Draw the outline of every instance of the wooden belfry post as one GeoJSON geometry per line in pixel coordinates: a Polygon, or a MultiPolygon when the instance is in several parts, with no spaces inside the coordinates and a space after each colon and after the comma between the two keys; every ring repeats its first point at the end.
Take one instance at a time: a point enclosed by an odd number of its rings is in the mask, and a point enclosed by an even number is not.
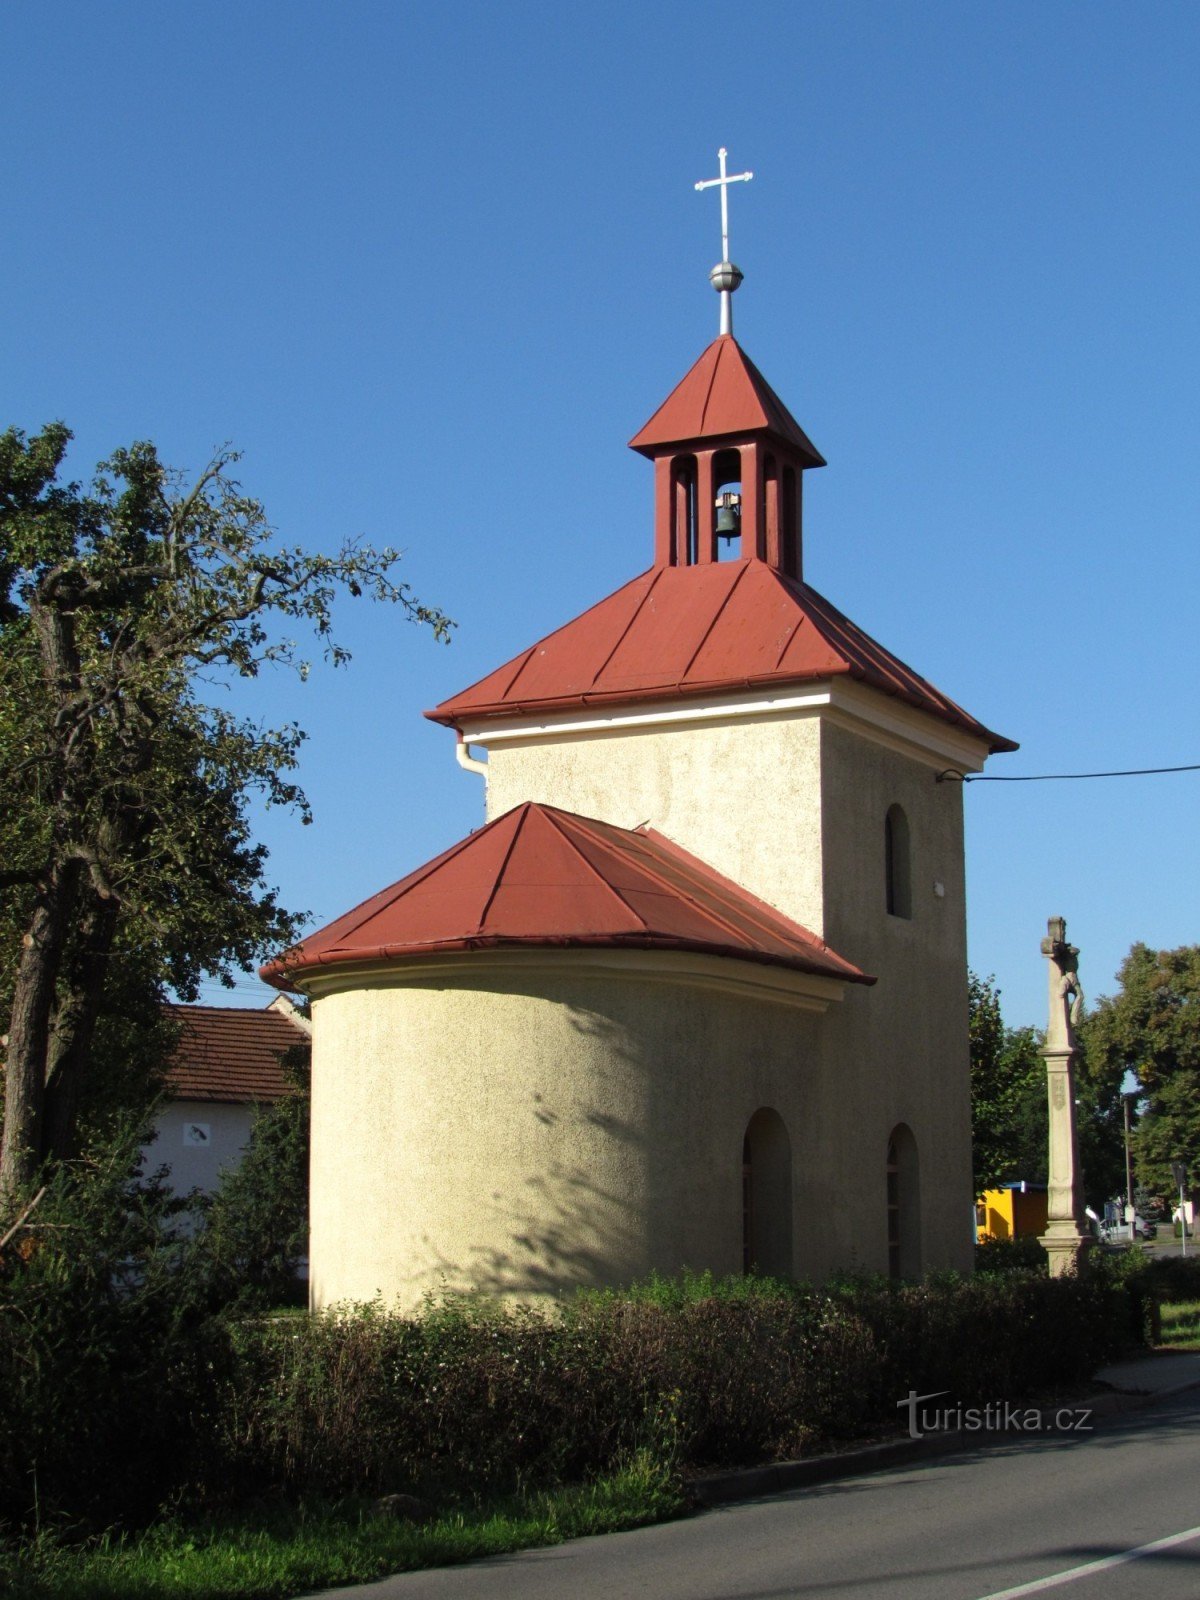
{"type": "Polygon", "coordinates": [[[1048,958],[1049,998],[1049,1019],[1043,1055],[1046,1063],[1049,1110],[1048,1225],[1041,1241],[1048,1254],[1051,1275],[1060,1275],[1073,1269],[1091,1241],[1086,1227],[1075,1106],[1074,1067],[1078,1052],[1074,1026],[1080,1016],[1084,998],[1078,975],[1078,949],[1066,943],[1066,923],[1061,917],[1048,920],[1048,937],[1041,942],[1041,952],[1048,958]]]}

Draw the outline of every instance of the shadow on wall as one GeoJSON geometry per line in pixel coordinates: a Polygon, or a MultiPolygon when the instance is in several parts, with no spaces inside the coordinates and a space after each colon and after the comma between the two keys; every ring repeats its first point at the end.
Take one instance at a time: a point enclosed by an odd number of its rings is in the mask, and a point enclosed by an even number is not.
{"type": "Polygon", "coordinates": [[[419,1260],[396,1287],[430,1294],[435,1299],[463,1293],[497,1296],[560,1297],[576,1288],[625,1283],[642,1274],[641,1230],[627,1200],[596,1182],[582,1166],[550,1161],[545,1171],[526,1175],[518,1181],[527,1199],[522,1203],[497,1191],[490,1197],[491,1242],[469,1247],[460,1258],[451,1255],[429,1234],[422,1236],[419,1260]]]}
{"type": "Polygon", "coordinates": [[[523,1181],[529,1204],[524,1216],[514,1210],[498,1219],[509,1247],[480,1247],[473,1252],[467,1275],[483,1292],[558,1296],[579,1287],[624,1284],[640,1275],[644,1267],[642,1223],[627,1200],[597,1183],[583,1168],[552,1162],[545,1173],[530,1175],[523,1181]]]}
{"type": "MultiPolygon", "coordinates": [[[[545,1169],[527,1173],[521,1181],[524,1202],[496,1212],[496,1236],[507,1242],[473,1250],[466,1276],[485,1293],[560,1295],[578,1287],[627,1283],[645,1272],[645,1221],[628,1195],[641,1193],[649,1143],[645,1129],[634,1125],[627,1114],[632,1090],[646,1102],[645,1061],[640,1053],[628,1047],[626,1026],[595,1011],[573,1008],[568,1016],[571,1030],[591,1041],[588,1101],[559,1110],[537,1091],[531,1095],[530,1114],[547,1132],[545,1169]],[[568,1157],[567,1151],[596,1154],[598,1145],[604,1153],[603,1163],[568,1157]]],[[[498,1208],[505,1206],[503,1195],[491,1197],[498,1208]]]]}
{"type": "Polygon", "coordinates": [[[526,1092],[524,1124],[519,1118],[511,1135],[497,1129],[497,1139],[511,1138],[517,1167],[488,1197],[481,1242],[468,1247],[460,1260],[450,1256],[433,1236],[423,1237],[421,1259],[405,1281],[410,1290],[441,1282],[434,1295],[470,1291],[486,1295],[559,1297],[581,1287],[622,1285],[645,1274],[645,1226],[640,1204],[629,1198],[644,1193],[649,1140],[628,1114],[646,1094],[644,1057],[628,1047],[625,1025],[592,1012],[574,1011],[569,1018],[572,1030],[592,1040],[586,1081],[575,1066],[564,1072],[561,1095],[534,1088],[526,1092]],[[579,1089],[586,1085],[588,1098],[579,1098],[579,1089]]]}

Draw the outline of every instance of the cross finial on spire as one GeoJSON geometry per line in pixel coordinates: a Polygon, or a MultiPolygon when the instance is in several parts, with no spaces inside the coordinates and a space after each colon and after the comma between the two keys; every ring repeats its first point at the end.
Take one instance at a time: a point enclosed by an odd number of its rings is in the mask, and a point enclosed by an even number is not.
{"type": "Polygon", "coordinates": [[[722,235],[722,259],[710,274],[710,280],[721,296],[720,334],[732,334],[732,316],[731,295],[742,282],[743,274],[730,260],[728,236],[728,185],[733,182],[751,180],[754,174],[748,171],[735,175],[726,175],[726,150],[723,146],[718,153],[720,174],[717,178],[697,182],[694,187],[699,191],[715,186],[720,187],[722,235]]]}

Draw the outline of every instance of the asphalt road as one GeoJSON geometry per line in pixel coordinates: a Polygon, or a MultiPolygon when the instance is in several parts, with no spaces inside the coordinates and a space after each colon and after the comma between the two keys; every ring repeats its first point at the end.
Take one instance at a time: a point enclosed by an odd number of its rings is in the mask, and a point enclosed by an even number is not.
{"type": "Polygon", "coordinates": [[[1105,1421],[1091,1434],[1015,1436],[928,1463],[713,1510],[680,1522],[457,1567],[407,1574],[328,1595],[363,1600],[693,1600],[1018,1600],[1018,1596],[1046,1593],[1076,1600],[1200,1600],[1200,1391],[1191,1391],[1146,1410],[1105,1421]],[[1150,1544],[1157,1548],[1123,1559],[1150,1544]]]}

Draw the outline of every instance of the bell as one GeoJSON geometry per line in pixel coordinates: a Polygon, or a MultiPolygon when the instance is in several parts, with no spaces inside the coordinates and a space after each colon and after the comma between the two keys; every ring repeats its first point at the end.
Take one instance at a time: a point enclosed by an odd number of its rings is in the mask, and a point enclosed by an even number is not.
{"type": "Polygon", "coordinates": [[[715,530],[718,538],[733,539],[740,535],[740,524],[741,512],[740,495],[735,492],[726,492],[717,496],[715,504],[717,513],[715,530]]]}

